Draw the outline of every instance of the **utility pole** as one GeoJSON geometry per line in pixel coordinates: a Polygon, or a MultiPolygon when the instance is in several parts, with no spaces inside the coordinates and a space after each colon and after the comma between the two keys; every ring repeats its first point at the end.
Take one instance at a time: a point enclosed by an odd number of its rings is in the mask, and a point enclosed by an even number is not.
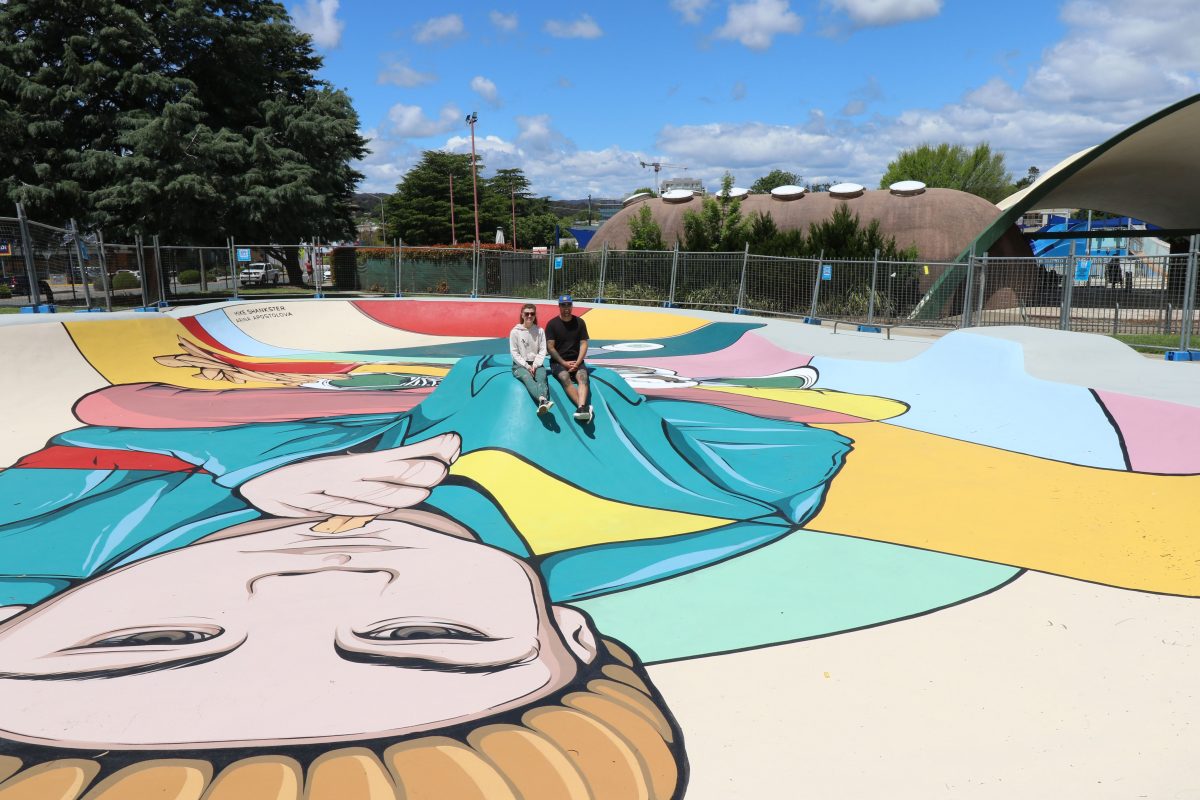
{"type": "Polygon", "coordinates": [[[477,181],[476,168],[475,137],[475,124],[477,123],[478,117],[476,112],[473,112],[465,118],[471,129],[471,150],[472,158],[471,162],[472,170],[473,197],[474,207],[475,235],[475,243],[477,248],[480,242],[479,226],[477,181]]]}
{"type": "Polygon", "coordinates": [[[592,223],[592,205],[591,201],[592,199],[590,193],[588,196],[588,222],[589,228],[592,223]]]}

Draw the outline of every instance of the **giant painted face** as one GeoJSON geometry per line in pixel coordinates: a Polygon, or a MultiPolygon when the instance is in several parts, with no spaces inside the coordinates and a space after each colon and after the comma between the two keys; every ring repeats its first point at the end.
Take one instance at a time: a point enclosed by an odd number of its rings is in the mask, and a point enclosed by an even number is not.
{"type": "Polygon", "coordinates": [[[278,742],[338,741],[421,731],[491,715],[539,699],[566,685],[595,653],[595,641],[580,613],[548,605],[536,573],[522,561],[500,550],[409,522],[379,519],[342,536],[314,533],[310,522],[206,542],[154,557],[102,576],[0,624],[0,734],[23,741],[107,748],[209,747],[278,742]]]}

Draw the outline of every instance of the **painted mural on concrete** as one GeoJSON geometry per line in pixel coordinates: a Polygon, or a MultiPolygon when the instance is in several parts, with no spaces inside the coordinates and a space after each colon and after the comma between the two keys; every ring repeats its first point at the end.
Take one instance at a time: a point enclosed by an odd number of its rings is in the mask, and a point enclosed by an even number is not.
{"type": "Polygon", "coordinates": [[[557,386],[555,411],[540,416],[511,372],[506,339],[520,304],[410,301],[243,304],[177,317],[64,324],[78,362],[103,380],[72,403],[76,426],[49,432],[42,448],[11,453],[0,476],[0,752],[0,797],[355,798],[396,797],[683,797],[690,775],[686,733],[645,667],[845,634],[935,612],[1002,590],[1028,570],[1134,591],[1194,597],[1200,546],[1185,525],[1200,493],[1200,412],[1192,407],[1036,379],[1021,368],[1019,347],[996,339],[951,335],[906,362],[876,363],[795,352],[776,343],[764,323],[605,308],[579,309],[590,329],[594,420],[577,423],[557,386]],[[1180,420],[1168,436],[1146,418],[1180,420]]]}

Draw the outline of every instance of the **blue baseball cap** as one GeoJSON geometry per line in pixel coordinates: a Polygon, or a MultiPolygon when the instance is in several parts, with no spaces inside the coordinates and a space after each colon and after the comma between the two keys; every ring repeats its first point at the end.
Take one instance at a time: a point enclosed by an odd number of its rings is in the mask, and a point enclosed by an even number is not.
{"type": "Polygon", "coordinates": [[[565,294],[558,297],[558,305],[568,305],[573,303],[573,299],[571,295],[565,294]]]}

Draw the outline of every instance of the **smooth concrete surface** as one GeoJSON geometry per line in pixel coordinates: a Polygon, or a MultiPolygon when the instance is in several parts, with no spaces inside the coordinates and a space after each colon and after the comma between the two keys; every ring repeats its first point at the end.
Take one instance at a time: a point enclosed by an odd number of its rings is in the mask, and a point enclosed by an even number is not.
{"type": "MultiPolygon", "coordinates": [[[[745,316],[580,303],[575,310],[589,328],[593,421],[575,421],[565,390],[550,378],[551,412],[541,416],[506,359],[519,302],[430,299],[230,302],[164,312],[0,317],[0,341],[11,366],[0,397],[0,798],[150,797],[462,797],[1185,798],[1197,796],[1200,642],[1200,367],[1147,359],[1108,337],[1015,327],[882,335],[745,316]]],[[[558,310],[539,302],[536,319],[544,327],[558,310]]]]}

